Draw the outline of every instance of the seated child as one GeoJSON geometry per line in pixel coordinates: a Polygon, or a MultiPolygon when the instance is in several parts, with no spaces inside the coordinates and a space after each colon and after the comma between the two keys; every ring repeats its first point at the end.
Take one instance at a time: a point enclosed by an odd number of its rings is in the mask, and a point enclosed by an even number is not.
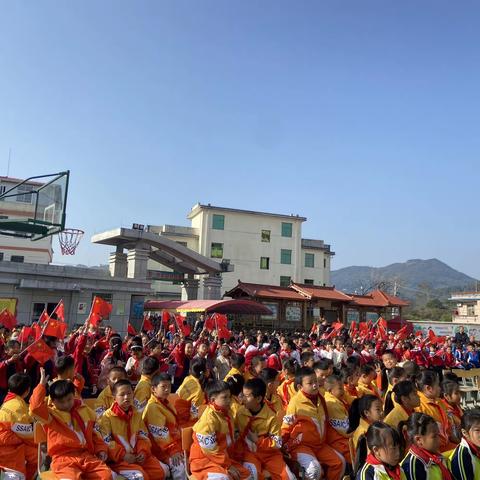
{"type": "Polygon", "coordinates": [[[145,361],[145,357],[142,345],[141,344],[132,342],[129,348],[131,356],[127,361],[125,367],[128,377],[132,383],[133,386],[135,387],[138,382],[140,378],[143,366],[143,362],[145,361]]]}
{"type": "Polygon", "coordinates": [[[382,401],[376,396],[367,394],[358,399],[355,399],[350,408],[349,413],[349,428],[348,433],[353,433],[353,445],[356,450],[358,441],[361,436],[365,435],[370,425],[374,423],[383,421],[384,415],[382,401]]]}
{"type": "Polygon", "coordinates": [[[235,375],[228,377],[225,382],[230,390],[231,396],[231,401],[230,408],[232,416],[235,422],[238,416],[239,411],[244,408],[243,403],[243,387],[245,382],[243,375],[235,374],[235,375]]]}
{"type": "Polygon", "coordinates": [[[356,476],[356,480],[405,480],[406,478],[399,465],[401,457],[401,438],[397,430],[381,422],[374,422],[368,429],[366,435],[366,440],[369,453],[365,459],[360,459],[361,467],[356,476]]]}
{"type": "Polygon", "coordinates": [[[149,356],[147,356],[144,361],[142,369],[142,375],[135,389],[134,394],[134,408],[140,413],[142,413],[146,406],[148,401],[151,396],[151,380],[154,374],[158,372],[159,366],[159,362],[157,358],[149,356]]]}
{"type": "Polygon", "coordinates": [[[277,392],[279,384],[279,372],[269,367],[263,369],[260,373],[259,377],[266,385],[266,392],[265,401],[273,410],[279,414],[283,411],[283,405],[281,400],[277,392]]]}
{"type": "Polygon", "coordinates": [[[150,439],[152,446],[152,454],[156,457],[163,463],[169,465],[171,475],[174,480],[185,480],[185,466],[183,456],[181,440],[181,434],[175,408],[168,402],[168,397],[171,392],[171,379],[168,373],[157,373],[152,377],[151,384],[151,396],[143,413],[143,420],[148,430],[150,439]]]}
{"type": "Polygon", "coordinates": [[[414,413],[409,418],[406,425],[408,440],[410,444],[410,448],[401,464],[407,480],[433,479],[452,480],[452,476],[448,469],[444,458],[440,453],[441,439],[437,422],[431,416],[421,413],[414,413]]]}
{"type": "Polygon", "coordinates": [[[245,359],[244,355],[238,354],[232,354],[230,361],[231,367],[230,371],[228,373],[223,380],[225,381],[230,377],[234,375],[239,375],[243,376],[245,371],[245,359]]]}
{"type": "Polygon", "coordinates": [[[450,422],[451,430],[450,436],[453,443],[459,443],[462,438],[461,428],[460,427],[463,414],[463,410],[461,406],[461,399],[462,399],[459,385],[456,381],[446,380],[442,382],[442,387],[443,397],[440,402],[446,410],[450,422]]]}
{"type": "Polygon", "coordinates": [[[415,409],[420,406],[420,401],[415,384],[412,381],[406,380],[398,383],[393,387],[391,399],[385,403],[384,412],[385,410],[385,417],[384,422],[396,429],[398,429],[401,422],[406,422],[415,409]]]}
{"type": "Polygon", "coordinates": [[[289,402],[282,426],[282,438],[284,449],[305,469],[305,479],[310,480],[319,480],[322,476],[322,469],[325,468],[326,472],[324,476],[327,480],[340,480],[343,476],[346,464],[344,457],[327,443],[326,433],[327,427],[327,407],[323,398],[318,392],[318,387],[315,372],[307,367],[303,367],[298,370],[295,380],[298,391],[289,402]]]}
{"type": "Polygon", "coordinates": [[[357,389],[358,382],[360,377],[360,367],[353,365],[348,365],[342,369],[342,373],[344,384],[344,390],[345,392],[344,399],[350,406],[354,399],[362,396],[362,392],[357,389]]]}
{"type": "Polygon", "coordinates": [[[247,380],[243,388],[244,408],[239,414],[237,420],[240,430],[240,440],[245,442],[247,448],[244,449],[243,464],[252,473],[251,480],[258,480],[264,470],[268,471],[272,480],[295,480],[294,476],[285,463],[281,449],[280,425],[276,413],[265,401],[267,388],[265,382],[259,378],[247,380]]]}
{"type": "Polygon", "coordinates": [[[169,474],[169,469],[151,454],[151,445],[145,425],[140,414],[133,409],[133,389],[130,380],[119,380],[112,386],[112,392],[115,400],[112,406],[99,419],[100,430],[108,446],[108,456],[113,470],[129,480],[162,480],[169,474]]]}
{"type": "Polygon", "coordinates": [[[31,480],[35,477],[37,468],[37,447],[34,442],[33,420],[29,413],[28,405],[24,400],[29,394],[31,389],[30,384],[30,377],[25,374],[13,374],[8,380],[8,393],[0,410],[0,465],[6,469],[10,470],[20,478],[25,478],[31,480]]]}
{"type": "Polygon", "coordinates": [[[305,351],[301,353],[300,358],[301,366],[304,366],[309,368],[313,368],[315,361],[315,356],[313,352],[311,351],[305,351]]]}
{"type": "Polygon", "coordinates": [[[395,400],[392,394],[394,386],[401,381],[404,381],[408,379],[404,368],[395,366],[391,369],[388,374],[388,385],[386,393],[384,399],[384,403],[385,405],[389,404],[393,402],[393,406],[395,406],[395,400]]]}
{"type": "Polygon", "coordinates": [[[297,367],[297,363],[296,360],[290,358],[283,361],[282,366],[283,381],[278,388],[277,392],[281,399],[285,410],[287,409],[289,403],[291,398],[296,394],[295,385],[295,375],[297,367]]]}
{"type": "Polygon", "coordinates": [[[107,410],[113,405],[114,401],[112,390],[113,385],[120,379],[127,379],[127,374],[124,368],[119,366],[113,366],[109,372],[107,378],[108,385],[101,392],[96,400],[95,405],[95,412],[98,418],[107,410]]]}
{"type": "Polygon", "coordinates": [[[381,395],[379,390],[375,383],[377,373],[374,365],[370,364],[366,364],[360,367],[360,377],[358,382],[357,389],[359,396],[368,395],[374,395],[381,399],[381,395]]]}
{"type": "Polygon", "coordinates": [[[333,374],[333,363],[330,359],[322,358],[314,363],[313,368],[315,372],[319,389],[319,393],[324,396],[325,392],[324,384],[327,377],[333,374]]]}
{"type": "Polygon", "coordinates": [[[246,381],[253,378],[257,378],[262,370],[266,367],[266,361],[264,357],[260,355],[255,355],[251,360],[250,366],[244,375],[245,381],[246,381]]]}
{"type": "Polygon", "coordinates": [[[240,463],[234,460],[232,454],[235,450],[234,441],[234,427],[230,409],[230,390],[225,382],[212,382],[207,386],[206,391],[209,402],[207,407],[198,421],[193,427],[193,442],[190,452],[190,470],[196,480],[206,480],[210,478],[217,480],[246,480],[250,478],[250,472],[240,463]]]}
{"type": "Polygon", "coordinates": [[[461,428],[463,437],[460,443],[454,451],[450,458],[451,472],[455,480],[475,480],[479,477],[480,471],[480,408],[474,408],[465,412],[461,421],[461,428]]]}
{"type": "Polygon", "coordinates": [[[52,381],[61,380],[67,380],[72,381],[75,387],[75,394],[76,398],[81,399],[82,392],[85,385],[85,381],[81,375],[75,372],[75,365],[74,358],[70,355],[63,355],[65,356],[58,357],[55,363],[55,370],[58,376],[52,381]]]}
{"type": "Polygon", "coordinates": [[[46,432],[48,453],[52,459],[51,468],[58,479],[75,479],[80,478],[92,480],[111,480],[113,476],[111,471],[105,464],[107,457],[107,446],[97,432],[94,412],[75,398],[75,389],[73,383],[67,380],[59,380],[50,385],[49,392],[53,407],[48,407],[46,399],[46,392],[47,378],[44,368],[40,368],[40,382],[34,390],[30,402],[30,410],[33,417],[44,425],[46,432]]]}

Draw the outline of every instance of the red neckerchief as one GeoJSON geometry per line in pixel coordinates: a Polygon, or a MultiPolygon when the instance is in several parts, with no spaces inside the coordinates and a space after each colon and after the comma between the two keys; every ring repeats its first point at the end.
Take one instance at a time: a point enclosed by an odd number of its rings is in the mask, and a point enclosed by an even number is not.
{"type": "Polygon", "coordinates": [[[287,404],[289,403],[290,397],[288,389],[289,385],[293,384],[293,380],[288,380],[288,379],[284,381],[284,382],[282,390],[283,390],[284,403],[287,404]]]}
{"type": "Polygon", "coordinates": [[[213,402],[211,402],[210,405],[212,409],[222,414],[225,418],[227,422],[231,440],[233,442],[234,440],[233,427],[231,419],[229,414],[229,410],[222,407],[220,407],[213,402]]]}
{"type": "Polygon", "coordinates": [[[71,410],[70,409],[70,414],[72,419],[72,423],[75,422],[82,432],[85,439],[88,451],[92,454],[94,453],[94,447],[91,436],[88,436],[87,433],[84,420],[82,418],[78,410],[82,403],[81,401],[76,399],[71,410]]]}
{"type": "Polygon", "coordinates": [[[480,448],[472,444],[472,443],[465,439],[472,453],[479,458],[480,458],[480,448]]]}
{"type": "Polygon", "coordinates": [[[432,462],[440,468],[443,480],[452,480],[452,477],[449,471],[443,462],[443,456],[438,454],[434,454],[416,445],[412,445],[410,448],[410,451],[427,463],[432,462]]]}
{"type": "Polygon", "coordinates": [[[270,401],[272,400],[267,400],[267,398],[263,399],[265,400],[265,404],[272,410],[272,412],[276,414],[277,413],[275,409],[274,404],[270,401]]]}
{"type": "Polygon", "coordinates": [[[116,400],[111,408],[112,412],[119,418],[127,423],[127,440],[130,445],[131,439],[131,422],[133,415],[133,409],[131,406],[127,412],[126,412],[118,405],[116,400]]]}
{"type": "Polygon", "coordinates": [[[168,400],[169,399],[158,399],[161,404],[172,414],[176,421],[176,415],[177,415],[174,410],[170,407],[168,400]]]}
{"type": "Polygon", "coordinates": [[[396,480],[401,480],[401,470],[399,465],[398,465],[394,467],[387,465],[384,463],[380,461],[371,453],[369,453],[366,459],[366,463],[370,464],[371,465],[383,465],[387,473],[391,479],[396,480]]]}
{"type": "Polygon", "coordinates": [[[318,405],[318,393],[316,394],[308,394],[304,391],[302,390],[303,395],[308,399],[316,406],[318,405]]]}
{"type": "Polygon", "coordinates": [[[345,390],[346,390],[348,394],[354,397],[358,397],[358,392],[356,387],[355,386],[351,386],[347,384],[345,386],[345,390]]]}
{"type": "Polygon", "coordinates": [[[17,396],[17,395],[11,392],[8,392],[3,402],[4,403],[5,403],[16,398],[17,396]]]}
{"type": "Polygon", "coordinates": [[[402,404],[398,404],[404,411],[406,413],[407,417],[410,417],[414,412],[414,410],[412,409],[408,409],[402,404]]]}
{"type": "Polygon", "coordinates": [[[448,412],[449,410],[452,414],[461,419],[463,415],[463,412],[460,406],[459,405],[455,405],[449,404],[447,400],[445,399],[441,399],[440,401],[444,404],[448,412]]]}

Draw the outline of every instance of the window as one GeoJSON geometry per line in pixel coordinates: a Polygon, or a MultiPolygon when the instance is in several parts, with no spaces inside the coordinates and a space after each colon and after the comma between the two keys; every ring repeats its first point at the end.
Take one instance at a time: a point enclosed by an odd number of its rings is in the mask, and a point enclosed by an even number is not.
{"type": "Polygon", "coordinates": [[[260,260],[260,269],[263,269],[268,270],[269,268],[269,257],[261,257],[260,260]]]}
{"type": "Polygon", "coordinates": [[[24,256],[12,255],[10,259],[11,262],[23,263],[24,261],[24,256]]]}
{"type": "Polygon", "coordinates": [[[0,215],[0,219],[7,219],[10,218],[6,215],[0,215]]]}
{"type": "Polygon", "coordinates": [[[290,285],[291,281],[291,277],[289,276],[280,276],[280,286],[287,287],[290,285]]]}
{"type": "Polygon", "coordinates": [[[6,191],[6,185],[0,185],[0,194],[4,194],[6,191]]]}
{"type": "Polygon", "coordinates": [[[268,243],[270,242],[270,238],[271,232],[270,230],[262,230],[261,233],[261,241],[264,242],[268,243]]]}
{"type": "Polygon", "coordinates": [[[211,257],[214,258],[223,258],[223,243],[211,243],[211,257]]]}
{"type": "Polygon", "coordinates": [[[187,242],[180,241],[176,241],[176,243],[184,247],[188,247],[188,246],[187,242]]]}
{"type": "Polygon", "coordinates": [[[4,259],[4,253],[2,252],[0,252],[0,261],[3,261],[4,259]]]}
{"type": "Polygon", "coordinates": [[[305,279],[304,282],[304,284],[308,285],[312,285],[314,284],[314,280],[312,279],[305,279]]]}
{"type": "Polygon", "coordinates": [[[324,268],[327,268],[327,260],[325,257],[323,260],[323,264],[324,268]]]}
{"type": "Polygon", "coordinates": [[[25,184],[21,184],[17,187],[17,191],[19,195],[15,197],[17,202],[26,203],[32,203],[32,194],[27,192],[31,192],[33,189],[33,185],[25,184]]]}
{"type": "Polygon", "coordinates": [[[212,224],[212,228],[218,230],[224,230],[224,222],[225,218],[224,215],[213,214],[212,224]]]}
{"type": "Polygon", "coordinates": [[[92,296],[92,303],[95,296],[96,296],[101,298],[107,302],[112,303],[113,298],[113,294],[111,293],[93,293],[92,296]]]}
{"type": "Polygon", "coordinates": [[[281,235],[283,237],[292,237],[292,223],[288,223],[282,222],[281,235]]]}
{"type": "Polygon", "coordinates": [[[310,253],[305,253],[305,267],[314,268],[314,254],[310,253]]]}
{"type": "Polygon", "coordinates": [[[291,257],[292,251],[287,249],[281,249],[281,264],[291,264],[291,257]]]}

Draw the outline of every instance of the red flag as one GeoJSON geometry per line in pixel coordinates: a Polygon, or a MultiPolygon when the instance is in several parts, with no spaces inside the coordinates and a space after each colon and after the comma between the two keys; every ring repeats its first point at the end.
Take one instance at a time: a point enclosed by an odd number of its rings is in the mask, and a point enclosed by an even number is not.
{"type": "Polygon", "coordinates": [[[232,333],[227,327],[223,326],[220,326],[218,330],[218,338],[221,339],[229,339],[232,337],[232,333]]]}
{"type": "Polygon", "coordinates": [[[54,356],[54,351],[47,345],[43,339],[40,339],[33,343],[26,349],[31,356],[40,364],[43,365],[50,359],[54,356]]]}
{"type": "Polygon", "coordinates": [[[34,337],[35,336],[33,327],[24,326],[22,329],[18,338],[18,341],[22,343],[26,343],[30,337],[34,337]]]}
{"type": "Polygon", "coordinates": [[[133,326],[132,326],[129,322],[127,331],[129,335],[133,335],[133,336],[137,335],[137,333],[133,326]]]}
{"type": "Polygon", "coordinates": [[[89,316],[88,319],[88,323],[96,327],[98,327],[102,320],[102,317],[97,313],[92,312],[89,316]]]}
{"type": "Polygon", "coordinates": [[[357,330],[357,326],[355,321],[352,321],[350,329],[350,334],[351,336],[355,335],[355,334],[357,330]]]}
{"type": "Polygon", "coordinates": [[[50,317],[49,316],[47,313],[48,312],[44,309],[38,320],[38,322],[40,325],[49,320],[50,317]]]}
{"type": "Polygon", "coordinates": [[[175,319],[177,324],[177,326],[180,332],[182,332],[185,337],[186,337],[190,334],[191,330],[189,326],[185,324],[184,323],[184,317],[183,317],[179,315],[175,315],[175,319]]]}
{"type": "Polygon", "coordinates": [[[168,324],[170,319],[170,313],[168,311],[164,310],[162,312],[162,322],[165,328],[168,324]]]}
{"type": "Polygon", "coordinates": [[[8,329],[11,330],[17,325],[17,321],[15,316],[7,309],[5,308],[0,314],[0,324],[1,324],[8,329]]]}
{"type": "Polygon", "coordinates": [[[144,319],[143,328],[146,332],[149,332],[154,330],[154,326],[148,316],[147,315],[144,319]]]}
{"type": "Polygon", "coordinates": [[[92,313],[95,313],[99,315],[103,318],[107,318],[110,314],[112,310],[112,305],[100,297],[96,296],[95,296],[92,303],[92,313]]]}
{"type": "Polygon", "coordinates": [[[44,335],[48,336],[52,336],[60,339],[64,339],[67,327],[66,323],[55,319],[49,318],[48,323],[43,332],[44,335]]]}
{"type": "Polygon", "coordinates": [[[64,304],[62,299],[57,305],[51,315],[56,314],[57,319],[63,322],[65,321],[65,317],[64,304]]]}
{"type": "Polygon", "coordinates": [[[215,322],[214,315],[209,315],[211,316],[208,316],[205,322],[205,327],[208,331],[212,332],[211,331],[215,330],[215,322]]]}
{"type": "Polygon", "coordinates": [[[428,340],[433,344],[438,342],[438,339],[433,331],[433,330],[430,329],[428,332],[428,340]]]}
{"type": "Polygon", "coordinates": [[[226,315],[224,314],[219,314],[215,313],[214,315],[214,319],[216,323],[217,329],[223,328],[227,328],[227,326],[228,320],[226,315]]]}
{"type": "Polygon", "coordinates": [[[34,335],[34,339],[37,340],[41,338],[42,334],[42,327],[37,323],[33,323],[32,326],[32,330],[34,335]]]}
{"type": "Polygon", "coordinates": [[[398,340],[403,340],[408,337],[410,328],[410,324],[407,324],[399,330],[398,331],[396,335],[398,340]]]}
{"type": "Polygon", "coordinates": [[[383,328],[386,331],[388,327],[387,322],[383,317],[379,317],[378,322],[377,321],[378,326],[383,328]]]}
{"type": "Polygon", "coordinates": [[[386,340],[388,339],[388,335],[386,330],[383,324],[379,324],[377,330],[377,336],[379,336],[382,341],[386,340]]]}
{"type": "Polygon", "coordinates": [[[359,325],[359,331],[362,336],[366,337],[368,333],[368,324],[365,322],[360,322],[359,325]]]}
{"type": "Polygon", "coordinates": [[[342,329],[344,325],[340,322],[335,322],[337,323],[333,323],[332,326],[333,330],[324,338],[328,339],[335,335],[336,334],[342,329]]]}

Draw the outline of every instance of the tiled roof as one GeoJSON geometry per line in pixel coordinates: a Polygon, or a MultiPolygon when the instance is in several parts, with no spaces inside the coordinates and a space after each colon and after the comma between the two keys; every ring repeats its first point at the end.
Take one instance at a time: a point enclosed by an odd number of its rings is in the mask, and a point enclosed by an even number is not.
{"type": "Polygon", "coordinates": [[[249,296],[254,297],[270,298],[285,299],[297,301],[304,301],[306,298],[289,287],[285,287],[252,283],[239,282],[238,285],[228,292],[226,292],[226,296],[233,297],[237,291],[243,292],[249,296]]]}
{"type": "Polygon", "coordinates": [[[370,294],[366,295],[353,295],[353,303],[358,306],[368,306],[381,308],[386,307],[397,307],[408,306],[409,303],[397,297],[388,294],[382,291],[378,290],[373,290],[370,294]]]}
{"type": "Polygon", "coordinates": [[[291,286],[293,289],[309,299],[321,299],[338,301],[349,302],[351,301],[352,297],[339,291],[334,288],[336,287],[319,286],[300,284],[293,283],[291,286]]]}

